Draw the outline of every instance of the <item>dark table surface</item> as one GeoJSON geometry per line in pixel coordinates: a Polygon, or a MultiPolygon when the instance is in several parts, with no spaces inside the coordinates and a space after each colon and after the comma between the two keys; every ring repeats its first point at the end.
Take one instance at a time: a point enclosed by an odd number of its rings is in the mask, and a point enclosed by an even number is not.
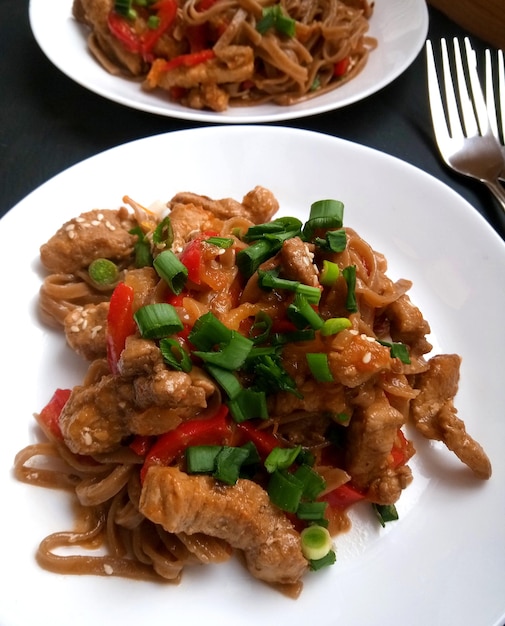
{"type": "MultiPolygon", "coordinates": [[[[112,102],[81,87],[52,65],[39,48],[31,33],[28,17],[28,0],[1,0],[5,18],[0,23],[0,83],[4,89],[0,102],[0,215],[4,214],[29,193],[50,178],[72,165],[101,151],[141,137],[203,125],[137,111],[112,102]]],[[[418,167],[446,183],[472,204],[503,237],[505,232],[497,205],[484,186],[477,182],[450,172],[443,164],[435,147],[427,99],[424,49],[409,68],[391,84],[365,100],[335,111],[277,124],[319,131],[366,145],[397,157],[418,167]]],[[[429,37],[434,39],[468,34],[436,10],[430,9],[429,37]]],[[[471,40],[479,53],[487,46],[473,36],[471,40]]]]}

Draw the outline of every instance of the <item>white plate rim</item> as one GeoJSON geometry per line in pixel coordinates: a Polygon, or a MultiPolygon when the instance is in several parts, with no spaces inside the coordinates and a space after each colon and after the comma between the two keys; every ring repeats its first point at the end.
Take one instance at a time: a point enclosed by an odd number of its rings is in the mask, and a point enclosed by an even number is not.
{"type": "Polygon", "coordinates": [[[380,42],[362,73],[352,81],[332,92],[309,101],[288,107],[265,104],[254,107],[233,107],[222,113],[192,110],[167,101],[161,93],[143,94],[139,83],[124,78],[109,76],[96,62],[87,51],[85,39],[85,30],[71,18],[71,0],[55,0],[49,4],[41,0],[29,0],[29,21],[35,40],[48,59],[61,71],[81,86],[109,100],[130,108],[159,115],[191,121],[224,124],[260,123],[301,118],[326,112],[350,105],[377,92],[393,81],[407,69],[417,56],[424,44],[428,30],[429,18],[427,6],[424,0],[376,0],[375,14],[372,18],[370,34],[379,38],[380,42]],[[58,37],[54,36],[56,25],[59,33],[58,37]]]}

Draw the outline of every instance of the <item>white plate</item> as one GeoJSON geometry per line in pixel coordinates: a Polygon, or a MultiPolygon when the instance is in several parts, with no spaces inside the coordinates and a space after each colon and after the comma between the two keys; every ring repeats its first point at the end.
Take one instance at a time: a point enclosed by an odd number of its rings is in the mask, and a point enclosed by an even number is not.
{"type": "Polygon", "coordinates": [[[251,107],[235,107],[221,113],[193,110],[170,102],[162,92],[148,93],[141,90],[140,82],[110,75],[95,60],[88,51],[86,43],[86,30],[71,17],[72,0],[30,0],[29,14],[32,31],[40,47],[53,64],[79,84],[108,99],[132,108],[161,115],[189,120],[213,123],[251,123],[276,121],[299,118],[343,107],[368,96],[387,85],[402,73],[414,60],[424,44],[428,27],[428,13],[425,0],[377,0],[374,14],[371,20],[370,34],[378,38],[379,46],[372,54],[364,71],[355,79],[332,92],[307,102],[288,107],[268,104],[251,107]]]}
{"type": "Polygon", "coordinates": [[[23,200],[0,221],[0,266],[3,297],[0,318],[2,341],[3,434],[0,438],[0,491],[2,495],[1,571],[4,588],[0,605],[1,626],[24,626],[28,624],[129,626],[174,623],[256,626],[262,624],[373,626],[448,626],[496,626],[505,620],[505,453],[503,361],[505,334],[503,330],[505,245],[471,206],[444,185],[414,167],[378,152],[325,135],[285,128],[234,125],[175,132],[130,143],[86,160],[50,180],[23,200]],[[302,596],[293,602],[252,579],[236,562],[187,570],[179,587],[108,578],[60,576],[41,570],[34,561],[36,546],[47,533],[68,527],[72,523],[66,495],[21,484],[10,476],[14,453],[35,438],[33,412],[40,409],[58,385],[64,387],[79,382],[85,366],[65,346],[62,336],[42,326],[36,316],[37,293],[42,279],[37,249],[65,220],[93,207],[117,207],[125,193],[144,204],[168,199],[177,191],[188,190],[216,197],[241,197],[258,183],[276,193],[284,213],[306,218],[311,202],[332,196],[346,203],[345,221],[388,257],[391,278],[407,277],[415,281],[411,294],[431,323],[433,342],[437,351],[460,353],[463,358],[461,387],[456,401],[470,433],[485,446],[495,468],[492,479],[480,482],[441,446],[416,439],[418,451],[412,466],[415,478],[399,502],[400,520],[383,529],[363,510],[356,513],[353,531],[336,539],[338,561],[332,568],[307,576],[302,596]]]}

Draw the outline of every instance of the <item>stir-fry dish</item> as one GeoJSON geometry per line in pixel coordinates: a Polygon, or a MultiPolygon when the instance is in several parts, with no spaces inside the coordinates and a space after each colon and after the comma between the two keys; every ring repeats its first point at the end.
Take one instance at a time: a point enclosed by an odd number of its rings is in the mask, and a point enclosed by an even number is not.
{"type": "Polygon", "coordinates": [[[412,283],[403,279],[394,282],[386,275],[386,259],[343,222],[343,203],[332,199],[315,201],[305,223],[294,217],[275,217],[279,203],[270,190],[257,186],[240,201],[228,198],[218,200],[188,192],[179,193],[163,206],[144,207],[126,196],[120,209],[94,209],[66,222],[39,251],[47,274],[40,291],[40,310],[47,321],[63,329],[69,347],[89,363],[84,381],[72,389],[58,388],[36,418],[47,439],[20,450],[14,463],[17,478],[35,485],[68,489],[74,495],[78,509],[74,528],[43,538],[36,557],[43,568],[60,573],[108,575],[178,582],[185,567],[224,561],[239,554],[251,575],[296,598],[305,575],[336,562],[335,535],[350,528],[348,512],[353,505],[370,506],[382,525],[399,518],[395,504],[413,478],[408,462],[416,452],[405,428],[408,424],[428,438],[443,441],[478,478],[489,479],[492,465],[480,445],[471,438],[453,403],[458,386],[460,357],[454,353],[427,357],[432,348],[426,338],[431,328],[407,294],[412,283]],[[61,554],[69,546],[80,547],[80,554],[61,554]]]}
{"type": "Polygon", "coordinates": [[[89,29],[88,46],[99,62],[112,74],[122,74],[140,79],[145,90],[162,90],[170,100],[191,108],[224,111],[230,106],[259,104],[267,102],[289,105],[326,93],[353,78],[362,70],[377,41],[367,34],[374,3],[365,0],[73,0],[73,16],[89,29]]]}

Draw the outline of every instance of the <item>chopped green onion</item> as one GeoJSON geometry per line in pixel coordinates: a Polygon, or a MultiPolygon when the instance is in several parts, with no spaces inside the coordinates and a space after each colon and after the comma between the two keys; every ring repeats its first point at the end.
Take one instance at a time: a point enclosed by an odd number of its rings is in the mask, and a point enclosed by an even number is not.
{"type": "MultiPolygon", "coordinates": [[[[317,498],[326,487],[326,482],[322,476],[306,463],[302,463],[297,469],[294,475],[299,479],[303,486],[302,497],[312,501],[317,498]]],[[[299,455],[299,461],[301,455],[299,455]]]]}
{"type": "Polygon", "coordinates": [[[229,341],[225,344],[217,351],[194,351],[193,354],[202,359],[205,363],[209,363],[232,371],[240,368],[244,363],[253,346],[253,342],[236,331],[231,331],[231,335],[229,341]]]}
{"type": "Polygon", "coordinates": [[[242,463],[249,457],[249,450],[245,448],[227,446],[223,446],[221,452],[217,455],[215,471],[214,470],[213,476],[217,479],[228,484],[232,485],[236,483],[239,476],[242,463]]]}
{"type": "Polygon", "coordinates": [[[295,514],[298,507],[302,496],[303,486],[301,482],[292,474],[284,470],[274,470],[270,477],[267,489],[271,501],[282,510],[295,514]]]}
{"type": "Polygon", "coordinates": [[[233,244],[233,239],[229,238],[213,236],[205,240],[205,242],[216,246],[220,248],[226,249],[230,248],[233,244]]]}
{"type": "Polygon", "coordinates": [[[315,337],[315,333],[314,329],[310,328],[311,329],[302,329],[294,331],[290,331],[283,333],[274,333],[272,336],[272,343],[282,345],[288,343],[292,343],[306,341],[312,341],[315,337]]]}
{"type": "Polygon", "coordinates": [[[320,330],[321,335],[326,336],[337,334],[343,330],[350,328],[352,325],[351,321],[347,318],[332,318],[325,320],[320,330]]]}
{"type": "Polygon", "coordinates": [[[333,382],[334,378],[328,363],[328,355],[325,353],[307,353],[306,358],[311,372],[316,381],[321,382],[333,382]]]}
{"type": "Polygon", "coordinates": [[[275,352],[275,348],[269,347],[267,349],[273,353],[262,354],[262,353],[253,356],[253,352],[258,352],[257,350],[251,351],[251,357],[246,364],[248,369],[253,371],[255,378],[254,383],[254,387],[268,393],[272,393],[280,391],[287,391],[293,393],[298,397],[303,397],[297,389],[296,383],[285,369],[279,356],[275,352]]]}
{"type": "Polygon", "coordinates": [[[214,365],[210,363],[206,363],[205,368],[222,388],[230,399],[234,399],[243,388],[240,382],[235,374],[227,369],[214,365]]]}
{"type": "Polygon", "coordinates": [[[335,253],[342,252],[345,250],[347,243],[347,235],[345,230],[340,229],[338,230],[331,230],[327,231],[324,239],[317,236],[314,240],[314,243],[324,250],[333,252],[335,253]]]}
{"type": "Polygon", "coordinates": [[[156,303],[146,305],[140,308],[134,313],[134,317],[142,337],[150,339],[160,339],[181,331],[183,329],[183,325],[174,307],[166,303],[156,303]]]}
{"type": "Polygon", "coordinates": [[[385,527],[386,522],[395,521],[399,519],[397,510],[394,504],[386,505],[382,505],[373,503],[373,508],[377,516],[382,527],[385,527]]]}
{"type": "Polygon", "coordinates": [[[147,23],[147,27],[154,30],[154,29],[158,28],[161,22],[161,20],[159,16],[154,15],[150,15],[148,18],[147,23]]]}
{"type": "Polygon", "coordinates": [[[310,567],[311,571],[316,571],[320,569],[334,564],[336,560],[336,555],[334,551],[330,550],[325,557],[315,560],[314,559],[310,560],[310,567]]]}
{"type": "Polygon", "coordinates": [[[272,473],[276,470],[289,468],[295,461],[301,450],[301,446],[297,446],[293,448],[287,448],[275,447],[268,455],[264,462],[265,467],[268,473],[272,473]]]}
{"type": "Polygon", "coordinates": [[[170,216],[166,216],[157,226],[153,233],[153,243],[160,245],[164,245],[168,248],[172,245],[173,241],[173,229],[171,223],[170,216]]]}
{"type": "Polygon", "coordinates": [[[268,271],[258,270],[258,282],[259,286],[265,289],[283,289],[302,294],[310,304],[318,304],[321,296],[321,290],[317,287],[306,285],[297,281],[287,279],[279,278],[276,270],[272,270],[268,271]]]}
{"type": "Polygon", "coordinates": [[[137,17],[137,13],[132,7],[132,0],[115,0],[114,5],[114,10],[121,15],[130,19],[134,19],[137,17]]]}
{"type": "Polygon", "coordinates": [[[302,552],[306,559],[310,561],[318,561],[328,555],[332,548],[332,539],[330,533],[325,527],[318,525],[311,525],[302,530],[301,535],[301,544],[302,552]]]}
{"type": "Polygon", "coordinates": [[[336,281],[340,275],[340,271],[339,266],[335,263],[325,259],[323,262],[323,267],[319,279],[321,284],[325,286],[332,286],[336,281]]]}
{"type": "Polygon", "coordinates": [[[276,241],[270,241],[265,239],[261,239],[238,252],[236,259],[236,263],[239,270],[244,277],[248,278],[253,275],[260,265],[265,261],[276,254],[282,245],[282,242],[276,241]]]}
{"type": "Polygon", "coordinates": [[[309,325],[316,330],[320,329],[323,325],[323,320],[303,295],[296,293],[294,302],[288,306],[286,312],[288,317],[299,329],[309,325]]]}
{"type": "Polygon", "coordinates": [[[192,368],[192,362],[189,354],[180,344],[176,339],[168,338],[166,337],[161,339],[159,347],[165,362],[174,369],[188,373],[192,368]]]}
{"type": "Polygon", "coordinates": [[[135,266],[138,268],[152,266],[153,258],[149,242],[146,236],[140,227],[138,226],[129,231],[130,234],[137,236],[137,240],[134,244],[135,262],[135,266]]]}
{"type": "Polygon", "coordinates": [[[263,311],[260,311],[255,317],[254,321],[250,329],[249,334],[249,338],[255,343],[261,343],[266,341],[270,334],[271,329],[273,324],[273,321],[271,317],[263,311]]]}
{"type": "Polygon", "coordinates": [[[189,341],[199,350],[208,351],[212,349],[217,345],[228,343],[231,339],[232,331],[215,316],[212,312],[208,312],[197,319],[188,337],[189,341]]]}
{"type": "Polygon", "coordinates": [[[185,286],[188,274],[188,270],[171,250],[163,250],[154,260],[153,264],[156,271],[160,277],[166,281],[174,294],[180,294],[184,287],[185,286]]]}
{"type": "Polygon", "coordinates": [[[355,291],[356,281],[356,266],[355,265],[344,268],[342,272],[347,284],[347,288],[346,307],[348,311],[353,312],[357,312],[358,310],[355,291]]]}
{"type": "Polygon", "coordinates": [[[265,238],[272,240],[282,240],[293,237],[301,233],[302,223],[298,218],[292,217],[281,217],[269,222],[249,227],[242,239],[246,242],[250,242],[265,238]]]}
{"type": "Polygon", "coordinates": [[[274,28],[279,32],[289,37],[294,37],[296,30],[296,23],[294,19],[285,15],[282,11],[280,4],[269,6],[262,9],[262,18],[256,23],[256,30],[261,34],[265,34],[270,28],[274,28]]]}
{"type": "Polygon", "coordinates": [[[296,514],[299,519],[310,521],[319,521],[324,519],[324,513],[328,503],[321,501],[317,502],[300,502],[300,503],[297,509],[296,514]]]}
{"type": "Polygon", "coordinates": [[[98,285],[111,285],[117,282],[119,273],[118,268],[115,263],[108,259],[102,258],[93,260],[88,268],[88,273],[92,281],[98,285]]]}
{"type": "Polygon", "coordinates": [[[222,446],[218,445],[201,445],[197,446],[190,446],[186,448],[185,453],[186,465],[188,473],[192,474],[197,473],[205,473],[209,474],[214,472],[216,463],[217,456],[222,451],[222,446]]]}
{"type": "Polygon", "coordinates": [[[266,401],[266,394],[262,391],[257,391],[250,389],[244,388],[230,400],[228,406],[233,419],[238,423],[254,418],[264,419],[268,419],[268,411],[266,401]]]}
{"type": "Polygon", "coordinates": [[[344,206],[342,202],[335,200],[330,199],[314,202],[311,206],[309,219],[305,224],[303,228],[303,233],[306,240],[311,240],[317,230],[324,230],[326,231],[330,229],[341,228],[343,224],[343,216],[344,206]]]}
{"type": "Polygon", "coordinates": [[[400,342],[390,342],[379,340],[379,343],[382,345],[390,348],[390,353],[393,358],[399,358],[402,363],[407,364],[411,363],[410,357],[407,346],[400,342]]]}

